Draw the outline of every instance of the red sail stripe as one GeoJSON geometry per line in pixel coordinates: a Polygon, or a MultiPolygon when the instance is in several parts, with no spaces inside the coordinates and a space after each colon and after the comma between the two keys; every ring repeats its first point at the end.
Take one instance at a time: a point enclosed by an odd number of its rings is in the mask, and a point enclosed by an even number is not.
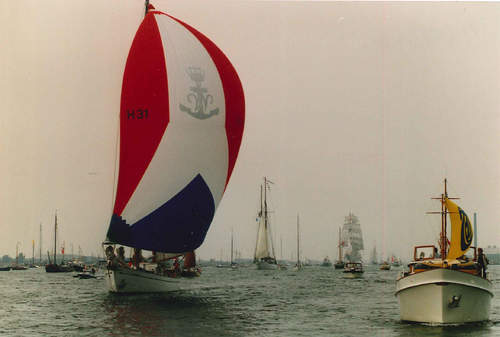
{"type": "Polygon", "coordinates": [[[229,180],[237,158],[243,134],[245,114],[245,105],[244,94],[241,82],[235,69],[223,52],[209,39],[204,35],[189,25],[167,14],[161,13],[166,15],[180,23],[194,35],[206,49],[213,61],[218,71],[221,78],[225,99],[226,120],[225,125],[228,144],[228,152],[229,158],[228,165],[228,169],[226,181],[226,187],[229,180]]]}
{"type": "Polygon", "coordinates": [[[128,56],[123,78],[120,113],[120,169],[117,188],[117,193],[114,208],[114,214],[120,215],[123,211],[142,178],[158,147],[169,121],[169,105],[168,88],[165,57],[161,37],[154,14],[150,12],[146,16],[139,28],[134,39],[128,56]]]}

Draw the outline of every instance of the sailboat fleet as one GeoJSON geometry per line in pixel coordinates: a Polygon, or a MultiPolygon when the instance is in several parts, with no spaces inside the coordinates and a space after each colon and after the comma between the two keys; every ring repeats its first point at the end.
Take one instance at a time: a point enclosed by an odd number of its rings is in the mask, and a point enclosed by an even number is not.
{"type": "MultiPolygon", "coordinates": [[[[113,209],[103,246],[106,257],[105,279],[110,292],[120,293],[167,292],[182,289],[202,273],[196,261],[196,250],[202,245],[231,176],[238,154],[243,132],[245,109],[243,89],[236,71],[222,51],[204,35],[189,25],[147,4],[145,16],[133,40],[124,70],[120,111],[120,144],[118,177],[113,209]],[[131,254],[127,260],[125,248],[131,254]]],[[[474,234],[467,214],[448,195],[446,178],[442,195],[436,199],[441,202],[441,228],[439,245],[417,245],[407,270],[397,276],[395,295],[399,300],[401,321],[445,324],[483,321],[489,318],[493,287],[480,263],[482,253],[471,245],[474,234]],[[451,239],[448,243],[448,216],[450,220],[451,239]]],[[[360,220],[350,211],[338,233],[338,257],[334,264],[334,269],[341,269],[347,278],[361,277],[364,272],[361,253],[364,249],[360,220]]],[[[260,202],[257,218],[258,226],[253,261],[257,270],[280,270],[275,254],[268,198],[273,183],[265,176],[260,187],[260,202]]],[[[49,273],[74,271],[70,265],[57,262],[57,212],[54,221],[54,248],[45,269],[49,273]]],[[[297,241],[296,271],[304,268],[300,256],[300,221],[297,213],[296,229],[297,241]]],[[[389,270],[400,261],[393,258],[391,262],[382,264],[379,269],[389,270]]],[[[238,269],[233,257],[234,239],[231,231],[231,268],[238,269]]],[[[26,269],[17,263],[18,249],[16,244],[16,264],[8,269],[26,269]]],[[[374,247],[371,263],[377,265],[377,253],[374,247]]],[[[330,268],[332,264],[327,256],[322,265],[330,268]]]]}

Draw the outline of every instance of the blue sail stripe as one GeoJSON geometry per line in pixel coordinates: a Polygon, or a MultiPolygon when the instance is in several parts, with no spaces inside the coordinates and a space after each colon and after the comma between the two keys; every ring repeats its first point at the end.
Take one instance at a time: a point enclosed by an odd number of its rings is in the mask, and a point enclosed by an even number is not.
{"type": "Polygon", "coordinates": [[[107,235],[109,241],[131,247],[160,252],[180,253],[194,250],[202,244],[215,213],[215,201],[209,188],[202,176],[198,174],[187,186],[176,195],[158,208],[131,226],[127,224],[126,220],[117,215],[113,214],[107,235]]]}

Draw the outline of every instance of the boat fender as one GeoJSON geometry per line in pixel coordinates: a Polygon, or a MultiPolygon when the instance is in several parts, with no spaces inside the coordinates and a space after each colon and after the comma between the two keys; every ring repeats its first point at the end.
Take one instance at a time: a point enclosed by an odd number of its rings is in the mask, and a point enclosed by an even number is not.
{"type": "Polygon", "coordinates": [[[450,308],[454,308],[458,307],[460,302],[461,296],[462,295],[458,296],[454,295],[455,296],[452,296],[448,304],[449,309],[450,308]]]}

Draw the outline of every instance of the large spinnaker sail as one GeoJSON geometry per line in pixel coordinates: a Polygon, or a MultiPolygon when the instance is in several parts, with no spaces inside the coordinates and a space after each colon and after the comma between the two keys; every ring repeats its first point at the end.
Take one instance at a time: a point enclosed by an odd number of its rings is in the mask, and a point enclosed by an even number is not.
{"type": "Polygon", "coordinates": [[[445,198],[445,205],[450,215],[451,223],[451,235],[450,246],[447,258],[448,259],[452,260],[464,255],[471,245],[473,237],[473,230],[469,219],[465,212],[453,202],[447,198],[445,198]]]}
{"type": "Polygon", "coordinates": [[[123,78],[120,117],[120,157],[117,190],[112,218],[107,235],[109,241],[132,247],[168,253],[178,253],[192,251],[202,244],[235,164],[241,141],[244,124],[244,94],[239,77],[227,57],[205,36],[186,24],[164,13],[157,11],[149,11],[138,29],[128,56],[123,78]]]}

